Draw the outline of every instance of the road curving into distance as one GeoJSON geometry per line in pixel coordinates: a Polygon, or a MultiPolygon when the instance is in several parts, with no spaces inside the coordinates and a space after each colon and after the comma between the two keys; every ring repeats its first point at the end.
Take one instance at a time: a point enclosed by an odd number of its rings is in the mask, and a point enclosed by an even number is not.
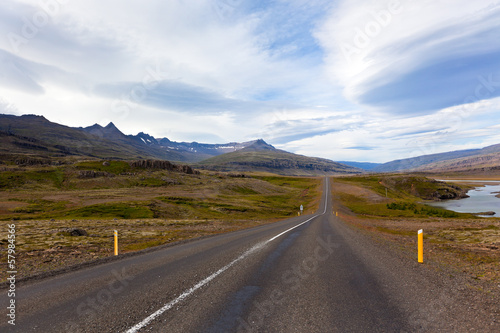
{"type": "MultiPolygon", "coordinates": [[[[498,323],[485,309],[475,309],[468,304],[468,295],[457,282],[378,241],[345,224],[333,212],[329,181],[325,178],[323,195],[318,212],[259,227],[206,238],[58,276],[18,287],[16,299],[18,306],[15,327],[3,320],[0,326],[1,332],[248,332],[393,332],[468,331],[475,328],[483,332],[498,332],[498,323]]],[[[5,309],[8,299],[2,293],[0,305],[5,309]]]]}

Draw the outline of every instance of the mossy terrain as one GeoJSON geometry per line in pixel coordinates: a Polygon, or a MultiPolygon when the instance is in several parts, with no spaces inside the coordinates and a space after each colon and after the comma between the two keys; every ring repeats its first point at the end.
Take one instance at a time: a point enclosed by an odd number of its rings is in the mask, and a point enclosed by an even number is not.
{"type": "Polygon", "coordinates": [[[389,198],[402,199],[413,199],[417,198],[425,200],[442,200],[464,198],[466,192],[471,188],[466,186],[459,187],[455,185],[421,176],[407,175],[372,175],[368,176],[356,176],[339,178],[339,181],[343,181],[370,188],[373,191],[381,195],[389,198]]]}
{"type": "Polygon", "coordinates": [[[369,176],[358,176],[338,178],[336,181],[355,185],[361,188],[368,190],[373,193],[372,197],[364,197],[356,193],[340,193],[339,196],[343,204],[355,213],[370,216],[393,217],[429,217],[431,216],[449,218],[470,218],[471,214],[463,214],[454,212],[440,208],[432,207],[424,203],[427,201],[432,201],[465,197],[465,194],[468,188],[461,188],[457,186],[419,176],[413,176],[393,175],[389,176],[383,175],[371,175],[369,176]]]}
{"type": "Polygon", "coordinates": [[[485,290],[489,288],[497,288],[500,278],[500,218],[483,218],[468,214],[463,214],[429,206],[425,203],[437,199],[435,193],[447,195],[452,192],[461,193],[467,188],[448,187],[443,183],[412,175],[371,175],[363,177],[344,177],[335,179],[332,187],[333,197],[341,204],[336,208],[341,211],[340,215],[342,220],[362,230],[369,231],[374,237],[388,239],[398,244],[399,247],[407,249],[410,257],[416,260],[416,252],[417,230],[424,229],[424,262],[431,260],[467,274],[475,281],[483,281],[485,290]]]}
{"type": "Polygon", "coordinates": [[[74,167],[78,170],[89,170],[105,172],[117,175],[128,172],[130,172],[132,168],[130,164],[125,161],[107,161],[107,163],[103,163],[102,161],[85,161],[81,162],[75,163],[74,167]]]}
{"type": "Polygon", "coordinates": [[[236,177],[230,174],[206,172],[199,175],[189,175],[176,172],[152,169],[132,168],[129,163],[122,161],[87,161],[71,165],[35,167],[11,167],[0,175],[0,182],[3,192],[0,200],[9,202],[8,209],[0,210],[0,220],[47,219],[104,218],[132,219],[137,218],[227,218],[229,215],[231,219],[255,218],[265,219],[292,216],[301,204],[308,205],[318,194],[319,179],[272,176],[236,177]]]}
{"type": "Polygon", "coordinates": [[[15,168],[4,169],[0,174],[0,190],[23,188],[31,188],[35,187],[42,188],[61,188],[65,179],[65,173],[62,168],[45,167],[41,168],[36,168],[28,170],[19,170],[15,168]]]}
{"type": "MultiPolygon", "coordinates": [[[[301,204],[309,212],[317,209],[320,198],[321,178],[302,178],[261,175],[228,174],[204,171],[200,174],[188,174],[180,172],[131,166],[124,161],[86,161],[73,164],[53,166],[28,166],[4,165],[0,177],[0,224],[16,224],[16,248],[18,252],[20,277],[112,255],[113,230],[118,230],[120,235],[120,253],[134,251],[191,238],[237,230],[267,223],[296,215],[301,204]],[[75,237],[70,231],[71,227],[85,232],[75,237]]],[[[0,251],[0,269],[6,273],[5,264],[5,251],[0,251]]],[[[0,244],[3,250],[8,239],[0,237],[0,244]]]]}
{"type": "Polygon", "coordinates": [[[227,171],[253,171],[258,170],[264,172],[268,172],[277,173],[283,175],[325,175],[342,174],[361,173],[362,170],[325,159],[298,155],[274,148],[261,141],[261,148],[254,145],[247,148],[209,158],[198,163],[195,165],[206,170],[227,171]]]}
{"type": "Polygon", "coordinates": [[[461,187],[441,181],[436,180],[420,176],[411,176],[413,175],[405,176],[398,175],[392,176],[381,177],[380,184],[387,188],[391,189],[396,195],[406,195],[410,197],[414,196],[426,200],[444,200],[464,198],[467,197],[466,193],[469,188],[467,187],[461,187]]]}

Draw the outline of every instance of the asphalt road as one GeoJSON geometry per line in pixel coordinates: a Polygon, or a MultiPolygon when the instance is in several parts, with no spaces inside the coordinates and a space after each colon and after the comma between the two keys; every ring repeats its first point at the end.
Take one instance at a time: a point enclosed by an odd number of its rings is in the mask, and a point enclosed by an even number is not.
{"type": "MultiPolygon", "coordinates": [[[[0,332],[266,332],[363,332],[466,331],[477,326],[479,322],[467,318],[472,312],[457,305],[462,295],[444,279],[407,256],[396,256],[393,251],[346,225],[334,215],[327,180],[318,213],[259,227],[203,239],[141,255],[81,270],[19,287],[16,296],[17,309],[16,326],[8,325],[5,316],[0,325],[0,332]]],[[[478,331],[495,331],[498,326],[480,320],[485,325],[478,331]]],[[[7,299],[2,293],[1,308],[7,307],[7,299]]]]}

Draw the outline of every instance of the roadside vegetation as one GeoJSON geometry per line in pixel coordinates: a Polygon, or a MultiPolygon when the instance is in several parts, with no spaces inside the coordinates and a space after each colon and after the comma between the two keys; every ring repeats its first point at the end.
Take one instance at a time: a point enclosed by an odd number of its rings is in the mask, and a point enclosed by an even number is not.
{"type": "MultiPolygon", "coordinates": [[[[300,205],[305,207],[306,213],[316,210],[319,204],[321,179],[284,177],[267,174],[237,174],[212,172],[190,173],[152,168],[133,167],[127,161],[85,161],[67,165],[49,166],[27,166],[3,165],[0,174],[0,221],[6,230],[7,224],[16,223],[19,278],[112,255],[113,249],[113,230],[119,230],[120,253],[129,252],[188,239],[246,228],[272,222],[297,215],[300,205]]],[[[0,237],[1,250],[0,265],[2,272],[1,281],[5,280],[6,248],[7,241],[6,237],[0,237]]]]}
{"type": "Polygon", "coordinates": [[[438,262],[458,272],[466,272],[473,281],[485,281],[486,285],[480,285],[476,288],[498,288],[500,281],[500,218],[483,218],[470,214],[464,214],[430,206],[425,203],[445,197],[461,198],[469,187],[448,184],[419,176],[409,175],[371,175],[336,178],[333,183],[333,196],[342,203],[340,209],[343,220],[360,229],[372,232],[376,236],[396,242],[399,246],[408,250],[408,255],[416,260],[417,231],[423,228],[425,243],[425,261],[438,262]]]}
{"type": "Polygon", "coordinates": [[[344,177],[336,179],[336,182],[347,184],[363,189],[363,191],[346,192],[338,194],[343,204],[355,213],[368,216],[395,217],[427,217],[431,216],[449,218],[468,218],[473,217],[469,214],[462,214],[440,208],[432,207],[426,204],[426,202],[441,200],[464,198],[469,187],[460,187],[420,176],[386,175],[378,176],[373,175],[369,176],[364,176],[344,177]]]}

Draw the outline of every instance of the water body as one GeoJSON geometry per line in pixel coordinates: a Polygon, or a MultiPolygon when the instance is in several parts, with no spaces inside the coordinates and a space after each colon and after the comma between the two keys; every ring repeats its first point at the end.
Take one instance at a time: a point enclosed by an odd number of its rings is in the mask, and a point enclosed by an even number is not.
{"type": "Polygon", "coordinates": [[[493,211],[497,214],[487,217],[500,217],[500,198],[496,197],[500,191],[500,181],[487,181],[453,180],[442,180],[448,182],[475,183],[480,183],[485,185],[466,192],[471,197],[457,200],[449,200],[428,204],[430,205],[447,209],[453,211],[463,213],[477,213],[493,211]]]}

